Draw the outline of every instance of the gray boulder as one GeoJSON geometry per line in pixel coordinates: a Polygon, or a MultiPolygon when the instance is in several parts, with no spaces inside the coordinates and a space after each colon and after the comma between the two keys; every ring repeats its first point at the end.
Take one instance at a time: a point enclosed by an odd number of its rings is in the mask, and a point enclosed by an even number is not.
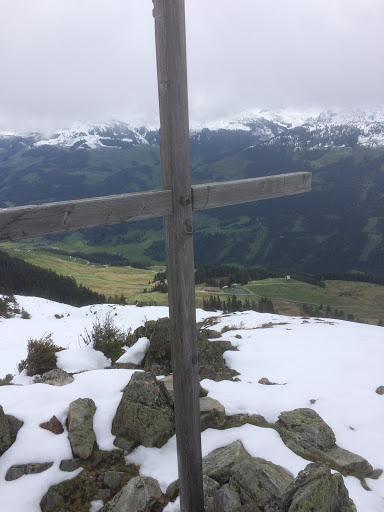
{"type": "Polygon", "coordinates": [[[332,475],[328,464],[318,463],[313,463],[306,466],[304,470],[300,471],[294,482],[290,484],[283,495],[280,507],[281,512],[310,512],[315,511],[338,512],[356,512],[356,508],[353,502],[349,497],[348,491],[345,486],[342,476],[337,473],[332,475]]]}
{"type": "Polygon", "coordinates": [[[165,499],[162,493],[158,483],[154,478],[144,477],[139,476],[131,479],[105,506],[101,508],[100,512],[154,512],[162,510],[166,503],[165,499]]]}
{"type": "Polygon", "coordinates": [[[11,438],[12,444],[15,442],[18,432],[24,424],[24,422],[15,417],[11,415],[6,415],[8,422],[9,425],[11,438]]]}
{"type": "MultiPolygon", "coordinates": [[[[173,404],[174,394],[173,375],[168,375],[161,379],[161,380],[164,384],[171,399],[173,404]]],[[[204,389],[200,384],[199,389],[199,397],[203,397],[207,396],[208,392],[206,389],[204,389]]]]}
{"type": "Polygon", "coordinates": [[[204,331],[200,331],[197,336],[198,351],[199,373],[200,380],[205,379],[210,379],[216,381],[227,380],[231,380],[238,375],[237,371],[227,367],[223,356],[224,352],[238,350],[229,341],[220,339],[216,340],[209,340],[204,331]]]}
{"type": "Polygon", "coordinates": [[[51,385],[58,386],[62,386],[67,385],[73,382],[74,380],[73,376],[61,369],[53,369],[43,374],[37,382],[45,383],[51,385]]]}
{"type": "Polygon", "coordinates": [[[221,484],[228,483],[230,476],[232,467],[244,460],[250,459],[251,457],[244,447],[241,441],[238,440],[225,447],[219,448],[213,451],[205,457],[203,459],[203,474],[208,476],[221,484]]]}
{"type": "Polygon", "coordinates": [[[91,455],[96,439],[93,429],[93,418],[96,411],[96,406],[93,400],[88,398],[80,398],[75,401],[71,402],[67,419],[68,437],[71,445],[72,453],[76,456],[86,460],[91,455]]]}
{"type": "Polygon", "coordinates": [[[172,406],[172,402],[163,383],[155,378],[152,374],[144,372],[135,372],[132,376],[130,382],[126,387],[112,423],[112,434],[126,440],[131,447],[140,444],[149,447],[160,447],[175,433],[174,414],[172,406]]]}
{"type": "Polygon", "coordinates": [[[21,465],[14,465],[9,468],[6,474],[5,479],[7,481],[12,481],[17,479],[24,475],[37,474],[45,471],[50,468],[53,464],[53,462],[49,462],[45,463],[33,463],[21,465]]]}
{"type": "Polygon", "coordinates": [[[79,468],[82,464],[82,460],[80,458],[76,458],[74,459],[66,459],[61,461],[59,467],[61,471],[68,472],[72,472],[79,468]]]}
{"type": "Polygon", "coordinates": [[[109,488],[110,489],[114,489],[119,487],[122,479],[124,475],[124,473],[119,471],[106,471],[102,476],[104,486],[109,488]]]}
{"type": "Polygon", "coordinates": [[[203,492],[204,498],[205,512],[216,512],[214,498],[216,492],[220,487],[219,483],[214,480],[206,475],[203,475],[203,492]]]}
{"type": "Polygon", "coordinates": [[[212,398],[208,397],[201,397],[200,400],[200,413],[201,431],[210,428],[218,429],[224,424],[226,419],[225,410],[224,406],[218,401],[212,398]]]}
{"type": "Polygon", "coordinates": [[[376,393],[380,395],[384,395],[384,386],[380,386],[376,389],[376,393]]]}
{"type": "Polygon", "coordinates": [[[360,479],[368,477],[372,474],[373,468],[366,459],[337,446],[335,436],[332,430],[313,409],[304,408],[281,413],[278,420],[275,425],[283,441],[287,447],[305,459],[316,462],[328,462],[332,469],[339,471],[344,475],[353,475],[360,479]]]}
{"type": "Polygon", "coordinates": [[[11,431],[8,419],[4,412],[4,411],[1,405],[0,406],[0,455],[2,455],[12,444],[11,431]]]}
{"type": "MultiPolygon", "coordinates": [[[[133,343],[141,337],[147,337],[151,342],[142,364],[143,369],[159,375],[169,375],[172,371],[170,333],[170,323],[169,318],[161,318],[156,321],[147,321],[144,326],[137,328],[134,333],[132,339],[133,343]]],[[[197,341],[199,368],[200,379],[208,378],[217,381],[225,379],[230,379],[239,374],[234,370],[227,367],[223,358],[223,353],[228,350],[237,350],[229,341],[219,340],[209,340],[209,338],[212,332],[203,329],[197,332],[197,341]]]]}
{"type": "Polygon", "coordinates": [[[244,414],[235,414],[237,415],[227,416],[226,420],[222,427],[224,429],[239,427],[246,424],[250,424],[256,426],[266,428],[273,428],[273,425],[269,424],[269,423],[262,415],[256,414],[250,414],[252,415],[244,414]]]}
{"type": "Polygon", "coordinates": [[[228,484],[224,484],[220,489],[215,492],[214,497],[214,507],[215,511],[219,512],[232,512],[241,506],[240,495],[236,492],[231,489],[228,484]]]}
{"type": "Polygon", "coordinates": [[[229,487],[240,495],[242,504],[259,507],[263,509],[268,505],[273,511],[273,507],[277,507],[284,492],[294,479],[292,475],[282,467],[260,458],[252,458],[243,461],[233,466],[230,471],[229,487]]]}
{"type": "Polygon", "coordinates": [[[264,378],[259,379],[258,383],[262,384],[263,385],[278,385],[278,383],[272,382],[266,377],[262,377],[264,378]]]}
{"type": "Polygon", "coordinates": [[[169,318],[165,317],[155,321],[153,320],[147,321],[144,326],[141,326],[134,331],[133,338],[133,342],[136,342],[139,338],[144,337],[149,338],[150,344],[141,365],[144,369],[146,371],[152,372],[158,375],[169,375],[172,371],[170,335],[170,322],[169,318]]]}
{"type": "Polygon", "coordinates": [[[161,379],[161,381],[164,385],[173,403],[174,395],[174,390],[173,379],[173,375],[168,375],[161,379]]]}
{"type": "Polygon", "coordinates": [[[64,506],[65,502],[62,496],[58,492],[54,491],[49,491],[43,498],[40,504],[41,512],[50,512],[63,511],[62,507],[64,506]]]}

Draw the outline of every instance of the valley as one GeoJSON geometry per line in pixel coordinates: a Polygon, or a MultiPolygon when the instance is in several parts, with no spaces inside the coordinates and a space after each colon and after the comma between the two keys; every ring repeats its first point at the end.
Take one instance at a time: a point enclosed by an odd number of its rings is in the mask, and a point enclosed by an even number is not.
{"type": "MultiPolygon", "coordinates": [[[[325,287],[315,286],[305,282],[292,279],[288,282],[282,277],[251,281],[245,285],[237,285],[246,293],[237,296],[241,300],[247,299],[251,300],[265,297],[272,300],[275,310],[280,314],[298,316],[307,315],[302,305],[307,305],[313,310],[320,308],[316,316],[324,316],[334,317],[335,310],[343,311],[345,320],[351,314],[355,320],[377,325],[380,321],[384,323],[384,285],[360,282],[351,282],[339,280],[325,280],[325,287]],[[331,311],[325,311],[328,305],[331,311]]],[[[127,304],[139,304],[165,306],[169,303],[167,294],[156,291],[148,293],[155,285],[154,280],[155,274],[161,270],[161,266],[153,266],[143,269],[126,266],[114,266],[92,263],[85,259],[59,254],[31,248],[18,248],[9,243],[5,249],[8,254],[44,268],[52,270],[60,275],[73,277],[77,283],[118,302],[123,295],[127,304]]],[[[226,288],[222,289],[218,294],[204,291],[205,284],[198,284],[196,288],[196,307],[203,307],[203,298],[219,295],[222,301],[232,296],[226,288]]]]}
{"type": "MultiPolygon", "coordinates": [[[[216,209],[194,213],[195,262],[199,266],[212,263],[280,268],[285,272],[301,271],[308,273],[335,272],[364,272],[384,276],[384,134],[384,116],[381,109],[356,114],[324,113],[314,118],[283,113],[259,112],[236,121],[201,127],[190,132],[192,183],[221,181],[300,171],[311,171],[313,175],[312,193],[216,209]]],[[[40,203],[160,188],[159,138],[155,129],[133,129],[122,123],[93,126],[87,125],[58,133],[47,139],[31,136],[0,136],[0,207],[40,203]]],[[[48,244],[69,252],[118,252],[128,259],[163,265],[165,260],[161,218],[139,222],[86,230],[73,234],[52,236],[44,240],[35,240],[35,245],[48,244]]]]}

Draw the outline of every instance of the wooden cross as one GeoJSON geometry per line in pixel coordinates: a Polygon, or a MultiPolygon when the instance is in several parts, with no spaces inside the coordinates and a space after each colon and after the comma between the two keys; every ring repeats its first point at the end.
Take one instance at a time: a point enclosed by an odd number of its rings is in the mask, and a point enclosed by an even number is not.
{"type": "Polygon", "coordinates": [[[190,169],[189,134],[184,0],[153,0],[155,24],[159,106],[160,110],[161,142],[160,149],[162,181],[162,190],[18,207],[0,209],[0,242],[9,241],[163,216],[166,244],[167,271],[171,336],[177,447],[181,505],[181,512],[204,512],[200,423],[198,363],[197,355],[192,211],[306,192],[311,190],[311,173],[305,172],[226,182],[204,184],[191,186],[190,169]]]}

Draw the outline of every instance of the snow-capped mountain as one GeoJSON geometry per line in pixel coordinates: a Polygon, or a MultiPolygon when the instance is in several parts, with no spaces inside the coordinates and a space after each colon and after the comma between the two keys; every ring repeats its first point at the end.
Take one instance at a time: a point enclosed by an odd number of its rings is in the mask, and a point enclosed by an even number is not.
{"type": "Polygon", "coordinates": [[[48,138],[42,138],[33,144],[37,147],[45,145],[58,146],[64,148],[100,149],[106,147],[128,147],[141,144],[158,143],[158,141],[154,135],[154,130],[149,128],[139,127],[132,127],[128,124],[120,121],[112,121],[105,123],[94,123],[96,124],[78,122],[74,124],[68,129],[53,132],[48,138]]]}
{"type": "MultiPolygon", "coordinates": [[[[335,109],[323,111],[311,109],[307,110],[281,109],[254,109],[229,119],[223,119],[203,124],[191,124],[191,140],[197,143],[219,134],[227,136],[232,132],[236,132],[236,136],[244,139],[243,147],[261,144],[282,145],[297,149],[312,149],[322,147],[351,147],[360,146],[373,148],[384,146],[384,105],[350,110],[335,109]]],[[[6,133],[0,135],[0,149],[35,148],[47,146],[77,150],[112,148],[127,148],[138,145],[159,145],[160,139],[157,126],[145,127],[136,127],[120,120],[101,123],[91,123],[77,122],[67,129],[55,131],[48,136],[36,133],[26,135],[18,135],[6,133]]]]}

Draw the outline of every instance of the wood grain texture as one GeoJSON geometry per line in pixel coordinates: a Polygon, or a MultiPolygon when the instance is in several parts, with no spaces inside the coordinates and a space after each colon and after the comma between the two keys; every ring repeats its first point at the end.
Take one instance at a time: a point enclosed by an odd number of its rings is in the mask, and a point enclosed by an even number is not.
{"type": "Polygon", "coordinates": [[[193,211],[199,210],[265,199],[284,196],[311,191],[311,181],[312,175],[308,172],[300,172],[264,177],[204,184],[192,186],[193,204],[193,211]]]}
{"type": "Polygon", "coordinates": [[[94,198],[37,205],[0,209],[0,242],[10,241],[56,233],[74,231],[104,225],[109,225],[167,215],[172,213],[172,195],[170,190],[153,191],[94,198]]]}
{"type": "Polygon", "coordinates": [[[173,198],[174,214],[164,218],[166,245],[167,271],[173,372],[176,433],[180,490],[180,506],[182,512],[204,512],[200,423],[199,392],[194,273],[192,206],[190,175],[189,127],[188,110],[184,0],[154,0],[154,8],[161,137],[160,150],[163,188],[172,190],[173,198]]]}

